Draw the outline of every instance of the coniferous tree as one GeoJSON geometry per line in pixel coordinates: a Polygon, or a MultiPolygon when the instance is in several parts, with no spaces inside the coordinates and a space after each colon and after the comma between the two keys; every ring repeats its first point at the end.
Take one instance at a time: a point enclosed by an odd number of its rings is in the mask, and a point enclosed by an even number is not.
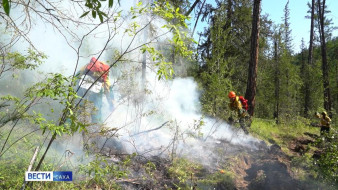
{"type": "Polygon", "coordinates": [[[314,16],[315,12],[314,14],[315,4],[315,0],[312,0],[312,1],[311,5],[307,5],[311,7],[311,13],[310,18],[311,22],[310,27],[310,31],[309,48],[308,61],[308,65],[312,65],[313,63],[313,48],[314,32],[314,16]]]}
{"type": "MultiPolygon", "coordinates": [[[[337,55],[338,49],[338,37],[335,37],[335,38],[327,42],[327,52],[329,67],[329,77],[331,88],[332,86],[330,93],[331,91],[332,103],[332,109],[333,115],[338,113],[338,63],[338,53],[337,55]]],[[[333,117],[334,120],[337,117],[333,117]]],[[[337,122],[337,120],[334,121],[337,122]]]]}
{"type": "Polygon", "coordinates": [[[286,90],[285,88],[286,95],[287,99],[286,97],[287,102],[286,103],[288,106],[285,107],[286,110],[290,105],[292,101],[290,98],[290,91],[289,87],[290,83],[290,70],[289,65],[291,61],[291,45],[291,32],[289,19],[290,19],[289,13],[290,14],[289,4],[289,0],[288,0],[284,8],[284,19],[283,36],[284,50],[283,57],[285,65],[285,70],[284,74],[286,75],[285,78],[286,86],[285,84],[286,90]]]}
{"type": "Polygon", "coordinates": [[[294,63],[293,57],[291,32],[289,18],[290,11],[288,6],[290,2],[287,2],[284,9],[283,25],[281,25],[281,32],[282,40],[279,46],[280,46],[279,69],[280,74],[279,77],[280,84],[279,91],[280,105],[279,110],[280,116],[282,116],[284,121],[288,121],[296,115],[297,115],[300,110],[300,105],[299,100],[301,83],[299,75],[299,66],[294,63]]]}
{"type": "Polygon", "coordinates": [[[227,113],[227,106],[228,99],[227,94],[230,90],[234,90],[238,94],[242,95],[245,88],[248,64],[246,64],[249,58],[250,27],[251,21],[250,22],[252,5],[249,0],[226,0],[217,4],[217,8],[214,8],[210,5],[206,5],[205,12],[207,16],[202,18],[210,22],[210,27],[202,34],[203,42],[198,46],[199,62],[196,78],[203,86],[204,92],[201,98],[204,108],[211,114],[220,114],[219,117],[224,117],[224,113],[227,113]],[[217,92],[217,98],[211,91],[217,92]],[[219,80],[213,81],[214,78],[219,78],[219,80]],[[214,112],[219,109],[218,113],[214,112]],[[211,89],[210,93],[207,89],[211,89]],[[219,69],[215,70],[215,68],[221,68],[219,69]],[[224,77],[223,79],[218,76],[224,77]],[[219,111],[224,110],[224,112],[219,111]]]}
{"type": "Polygon", "coordinates": [[[321,46],[322,67],[323,82],[324,92],[324,108],[329,114],[332,118],[331,105],[332,105],[331,98],[329,80],[328,64],[327,59],[326,41],[325,32],[325,24],[324,26],[325,18],[325,10],[326,6],[325,4],[325,0],[321,1],[322,0],[317,0],[318,6],[318,14],[319,30],[321,46]]]}
{"type": "Polygon", "coordinates": [[[233,58],[224,56],[227,55],[226,48],[221,48],[228,42],[229,36],[228,30],[224,31],[224,25],[223,21],[225,16],[224,12],[225,6],[223,6],[217,10],[213,16],[209,33],[204,49],[205,53],[203,57],[205,61],[200,69],[197,79],[201,82],[204,88],[204,92],[201,98],[202,103],[204,106],[204,111],[211,115],[220,117],[225,118],[226,108],[224,102],[227,102],[227,93],[231,88],[231,82],[229,77],[233,72],[231,68],[229,67],[229,63],[233,61],[233,58]],[[213,44],[210,47],[207,43],[213,44]]]}
{"type": "Polygon", "coordinates": [[[315,4],[315,0],[312,0],[312,1],[311,5],[308,4],[309,7],[311,7],[310,16],[311,23],[310,26],[310,36],[309,43],[308,56],[307,65],[304,66],[304,71],[303,69],[304,75],[303,79],[304,81],[304,115],[306,118],[309,114],[308,113],[310,109],[310,100],[311,102],[310,95],[310,82],[309,77],[310,79],[309,69],[308,67],[313,65],[313,49],[314,31],[314,14],[315,4]]]}
{"type": "Polygon", "coordinates": [[[289,0],[288,0],[284,8],[284,30],[283,34],[284,38],[285,48],[291,56],[292,52],[292,44],[291,33],[292,31],[290,27],[290,21],[289,23],[290,17],[289,0]]]}
{"type": "Polygon", "coordinates": [[[248,113],[252,116],[254,113],[255,102],[256,88],[257,74],[258,58],[259,46],[260,16],[260,6],[261,0],[254,0],[253,13],[252,27],[251,38],[251,49],[249,66],[248,75],[248,79],[245,97],[248,101],[249,109],[248,108],[248,113]]]}
{"type": "Polygon", "coordinates": [[[301,57],[301,65],[300,76],[301,76],[303,80],[302,83],[303,83],[302,90],[303,96],[301,97],[304,97],[304,101],[301,103],[305,104],[303,106],[303,112],[302,114],[306,117],[308,116],[309,106],[310,101],[309,82],[309,78],[308,65],[305,60],[306,59],[305,55],[306,51],[305,45],[304,38],[302,38],[301,45],[301,53],[300,51],[301,57]]]}
{"type": "Polygon", "coordinates": [[[281,34],[279,30],[278,30],[276,26],[274,31],[278,31],[273,34],[273,39],[274,49],[273,58],[275,66],[274,71],[274,83],[275,87],[274,91],[275,99],[274,117],[276,121],[276,125],[280,123],[280,72],[279,53],[279,48],[281,41],[281,34]]]}

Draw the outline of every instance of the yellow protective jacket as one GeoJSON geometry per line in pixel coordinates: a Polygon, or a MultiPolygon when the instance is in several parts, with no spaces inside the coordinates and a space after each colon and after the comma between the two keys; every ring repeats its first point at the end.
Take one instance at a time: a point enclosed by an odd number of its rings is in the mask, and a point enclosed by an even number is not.
{"type": "Polygon", "coordinates": [[[235,96],[237,97],[232,101],[232,99],[228,105],[231,110],[236,111],[237,111],[238,117],[241,118],[245,117],[246,112],[245,108],[244,110],[241,102],[239,98],[239,96],[235,96]]]}
{"type": "Polygon", "coordinates": [[[241,101],[240,101],[238,96],[236,96],[236,97],[232,102],[231,100],[229,104],[228,104],[230,109],[233,110],[238,110],[242,109],[242,106],[241,101]]]}
{"type": "Polygon", "coordinates": [[[327,116],[321,116],[321,121],[320,122],[322,127],[325,127],[329,128],[330,126],[331,119],[327,116]]]}

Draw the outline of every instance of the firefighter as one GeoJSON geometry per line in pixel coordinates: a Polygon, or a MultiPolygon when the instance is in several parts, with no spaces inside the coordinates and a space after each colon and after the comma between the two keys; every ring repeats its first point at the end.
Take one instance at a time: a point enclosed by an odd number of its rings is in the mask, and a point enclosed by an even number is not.
{"type": "Polygon", "coordinates": [[[233,111],[236,111],[238,116],[238,118],[244,117],[245,110],[244,110],[241,102],[238,95],[237,97],[236,94],[236,93],[232,91],[230,91],[228,95],[229,99],[230,99],[230,103],[228,104],[229,108],[233,111]]]}
{"type": "Polygon", "coordinates": [[[80,78],[78,82],[78,88],[79,86],[78,95],[82,98],[88,100],[94,104],[96,111],[90,110],[91,114],[91,122],[93,123],[102,124],[102,105],[103,95],[105,95],[108,101],[110,111],[113,111],[114,107],[114,97],[111,85],[109,79],[109,66],[103,62],[98,60],[94,56],[88,64],[81,68],[78,74],[80,78]]]}
{"type": "Polygon", "coordinates": [[[320,131],[321,135],[322,135],[327,132],[327,134],[330,130],[330,124],[331,120],[326,111],[323,111],[320,115],[317,111],[315,115],[315,116],[320,119],[320,127],[321,127],[320,131]]]}
{"type": "MultiPolygon", "coordinates": [[[[239,120],[240,125],[243,130],[247,135],[248,133],[248,132],[245,126],[245,118],[246,120],[248,106],[247,101],[244,97],[240,96],[237,96],[235,92],[231,91],[230,91],[228,95],[230,101],[228,105],[230,109],[231,110],[237,112],[237,116],[239,120]]],[[[231,116],[228,121],[233,122],[233,118],[231,116]]]]}

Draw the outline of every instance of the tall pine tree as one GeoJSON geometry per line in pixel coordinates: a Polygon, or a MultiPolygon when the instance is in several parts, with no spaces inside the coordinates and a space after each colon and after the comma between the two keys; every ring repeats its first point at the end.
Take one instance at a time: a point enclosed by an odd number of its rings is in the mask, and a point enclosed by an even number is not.
{"type": "Polygon", "coordinates": [[[254,0],[253,13],[252,27],[251,38],[250,59],[249,63],[248,76],[247,86],[246,90],[245,97],[248,101],[248,103],[249,107],[248,112],[251,116],[254,114],[255,102],[256,91],[257,81],[257,71],[258,63],[259,43],[260,21],[260,8],[261,0],[254,0]]]}
{"type": "Polygon", "coordinates": [[[322,0],[317,0],[318,6],[318,14],[319,30],[321,46],[322,66],[323,83],[324,93],[324,108],[329,114],[332,118],[332,112],[331,108],[332,106],[330,90],[329,79],[328,65],[327,56],[326,41],[324,23],[326,18],[325,15],[326,11],[325,10],[326,6],[325,4],[325,0],[321,1],[322,0]]]}

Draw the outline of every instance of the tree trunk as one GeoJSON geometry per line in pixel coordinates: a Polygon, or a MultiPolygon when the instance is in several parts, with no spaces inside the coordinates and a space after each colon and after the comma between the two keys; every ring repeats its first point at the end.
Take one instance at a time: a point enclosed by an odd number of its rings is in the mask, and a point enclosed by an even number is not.
{"type": "Polygon", "coordinates": [[[309,47],[308,64],[308,65],[312,65],[313,63],[313,42],[314,36],[313,38],[314,34],[314,14],[315,0],[312,0],[311,11],[311,23],[310,34],[309,47]]]}
{"type": "Polygon", "coordinates": [[[251,40],[251,49],[249,66],[248,75],[247,87],[245,97],[248,101],[249,109],[248,108],[248,112],[252,117],[254,113],[255,101],[256,90],[257,74],[258,57],[259,47],[259,43],[260,17],[260,6],[261,0],[254,0],[253,13],[252,27],[251,40]]]}
{"type": "MultiPolygon", "coordinates": [[[[336,64],[336,89],[338,89],[338,64],[336,64]]],[[[333,101],[336,103],[335,109],[338,110],[338,102],[337,101],[333,101]]],[[[338,93],[336,90],[336,100],[338,100],[338,93]]]]}
{"type": "Polygon", "coordinates": [[[190,14],[196,6],[200,1],[201,0],[195,0],[195,1],[188,11],[185,13],[185,16],[189,16],[190,14]]]}
{"type": "Polygon", "coordinates": [[[227,13],[226,13],[227,15],[225,24],[223,28],[224,31],[228,30],[231,26],[232,18],[232,5],[233,7],[232,2],[232,0],[227,0],[227,13]]]}
{"type": "MultiPolygon", "coordinates": [[[[142,63],[142,83],[143,89],[145,89],[146,77],[147,58],[147,53],[146,50],[143,54],[142,63]]],[[[148,26],[144,28],[144,43],[146,44],[149,38],[150,28],[150,26],[148,26]]],[[[148,6],[151,6],[148,4],[152,4],[152,0],[143,0],[142,2],[148,6]]],[[[149,13],[147,13],[145,17],[145,24],[149,24],[147,23],[150,22],[149,15],[149,13]]]]}
{"type": "Polygon", "coordinates": [[[275,67],[275,76],[274,80],[275,84],[275,96],[276,100],[275,105],[274,117],[276,120],[276,124],[279,124],[279,103],[280,105],[279,98],[279,93],[280,89],[279,80],[279,69],[278,56],[277,39],[275,39],[274,46],[274,58],[276,66],[275,67]]]}
{"type": "Polygon", "coordinates": [[[304,87],[302,92],[304,93],[304,102],[303,113],[304,117],[306,117],[308,116],[309,106],[309,76],[308,65],[305,60],[305,52],[304,54],[305,48],[304,41],[302,38],[301,53],[301,63],[302,63],[300,76],[303,78],[304,82],[304,87]]]}
{"type": "Polygon", "coordinates": [[[331,109],[331,105],[332,105],[330,92],[329,83],[327,56],[326,47],[325,37],[324,22],[325,16],[324,18],[325,8],[325,0],[323,0],[323,5],[321,5],[321,0],[318,0],[318,4],[319,20],[320,23],[319,28],[321,45],[322,65],[323,78],[324,96],[324,108],[329,114],[331,118],[332,116],[331,109]]]}
{"type": "Polygon", "coordinates": [[[304,114],[306,118],[309,114],[308,115],[310,100],[310,85],[309,76],[310,78],[309,70],[308,68],[313,65],[313,52],[314,26],[314,14],[315,0],[312,0],[311,9],[311,20],[310,31],[309,50],[308,59],[308,63],[303,72],[305,72],[305,76],[304,78],[305,82],[304,86],[305,90],[305,94],[304,99],[305,99],[304,114]]]}
{"type": "MultiPolygon", "coordinates": [[[[142,83],[143,87],[145,87],[146,77],[146,69],[147,57],[147,53],[145,52],[143,53],[142,64],[142,83]]],[[[146,37],[145,38],[146,40],[146,37]]]]}

